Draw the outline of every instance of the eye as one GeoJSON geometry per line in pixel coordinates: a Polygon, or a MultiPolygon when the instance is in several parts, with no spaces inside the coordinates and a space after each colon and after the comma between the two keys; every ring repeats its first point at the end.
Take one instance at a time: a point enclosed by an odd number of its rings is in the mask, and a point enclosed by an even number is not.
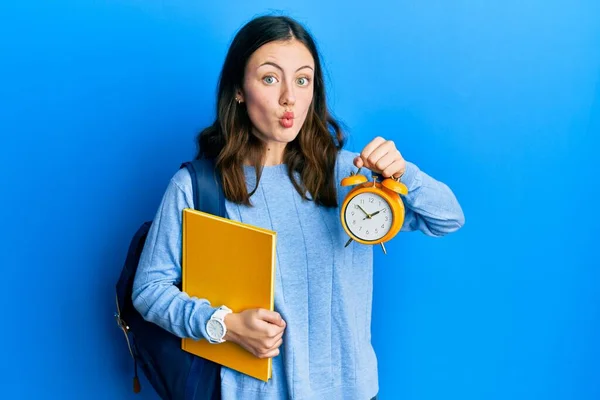
{"type": "Polygon", "coordinates": [[[301,86],[306,86],[308,85],[310,81],[308,77],[301,77],[296,80],[297,84],[301,86]]]}
{"type": "Polygon", "coordinates": [[[274,76],[270,75],[263,77],[263,82],[268,85],[272,85],[277,82],[277,80],[274,76]]]}

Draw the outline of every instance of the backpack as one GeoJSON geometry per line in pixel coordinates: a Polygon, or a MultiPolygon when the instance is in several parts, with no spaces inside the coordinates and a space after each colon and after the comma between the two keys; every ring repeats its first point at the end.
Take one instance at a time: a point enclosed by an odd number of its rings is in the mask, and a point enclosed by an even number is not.
{"type": "MultiPolygon", "coordinates": [[[[130,243],[128,253],[116,286],[116,310],[115,317],[118,325],[125,335],[128,347],[134,362],[133,392],[138,393],[141,389],[137,372],[138,364],[159,396],[164,400],[209,400],[220,399],[220,365],[189,353],[181,349],[181,339],[151,322],[146,321],[133,306],[132,297],[132,287],[138,264],[152,221],[147,221],[140,226],[130,243]]],[[[187,168],[192,179],[194,209],[225,217],[225,204],[221,183],[212,160],[201,159],[181,164],[181,168],[187,168]]]]}

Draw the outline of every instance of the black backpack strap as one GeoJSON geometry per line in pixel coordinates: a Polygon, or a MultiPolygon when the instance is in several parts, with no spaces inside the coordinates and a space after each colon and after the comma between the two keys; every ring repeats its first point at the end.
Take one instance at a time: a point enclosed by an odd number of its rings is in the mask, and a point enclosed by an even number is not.
{"type": "Polygon", "coordinates": [[[226,218],[225,202],[220,175],[215,167],[214,161],[210,159],[199,159],[184,163],[180,166],[187,168],[191,176],[194,207],[197,210],[226,218]]]}

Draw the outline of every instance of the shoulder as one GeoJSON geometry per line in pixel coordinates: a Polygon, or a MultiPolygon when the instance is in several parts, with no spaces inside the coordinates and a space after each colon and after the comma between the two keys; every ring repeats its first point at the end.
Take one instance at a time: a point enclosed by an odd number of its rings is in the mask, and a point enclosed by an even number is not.
{"type": "Polygon", "coordinates": [[[340,149],[337,154],[335,172],[335,183],[337,190],[338,204],[342,204],[344,198],[350,190],[350,187],[343,187],[339,185],[342,179],[343,178],[349,176],[351,172],[356,172],[357,168],[355,167],[353,162],[355,157],[356,157],[360,154],[354,152],[343,149],[340,149]]]}
{"type": "Polygon", "coordinates": [[[343,175],[344,176],[348,176],[352,168],[356,169],[353,162],[354,158],[358,156],[358,153],[342,149],[337,152],[336,167],[336,174],[338,177],[343,175]]]}
{"type": "Polygon", "coordinates": [[[184,192],[188,191],[191,193],[192,182],[191,181],[191,176],[187,168],[181,168],[171,177],[171,184],[175,185],[184,192]]]}
{"type": "Polygon", "coordinates": [[[182,204],[186,207],[190,207],[191,204],[193,204],[193,194],[191,176],[187,168],[182,168],[177,171],[173,175],[170,180],[166,192],[166,197],[180,198],[183,202],[182,204]]]}
{"type": "Polygon", "coordinates": [[[354,158],[358,156],[360,154],[344,149],[342,149],[338,151],[336,163],[339,166],[347,167],[346,166],[350,167],[354,165],[353,162],[354,158]]]}

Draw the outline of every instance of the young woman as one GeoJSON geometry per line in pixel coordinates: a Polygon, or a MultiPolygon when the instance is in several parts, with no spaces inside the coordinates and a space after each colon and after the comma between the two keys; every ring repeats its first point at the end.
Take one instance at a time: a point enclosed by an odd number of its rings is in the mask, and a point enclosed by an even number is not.
{"type": "Polygon", "coordinates": [[[147,319],[178,336],[208,340],[216,346],[223,341],[235,342],[256,356],[273,358],[273,373],[270,382],[263,382],[226,368],[221,369],[221,394],[223,399],[239,400],[320,399],[369,400],[378,393],[377,363],[370,335],[373,282],[372,247],[354,243],[345,248],[347,238],[339,219],[339,205],[349,189],[340,187],[340,180],[361,166],[386,177],[400,177],[410,191],[405,197],[406,213],[403,231],[419,230],[430,236],[441,236],[459,229],[465,221],[460,206],[449,188],[424,173],[415,164],[405,161],[393,141],[375,136],[358,155],[342,150],[344,139],[338,124],[328,113],[321,63],[314,41],[302,26],[291,18],[266,16],[252,20],[238,32],[231,45],[224,63],[219,84],[216,121],[199,135],[197,158],[213,158],[221,175],[228,218],[277,231],[278,235],[275,298],[275,311],[251,309],[232,314],[226,306],[189,296],[175,287],[181,280],[181,235],[182,209],[193,208],[190,174],[183,168],[171,179],[147,239],[135,279],[133,298],[136,309],[147,319]],[[215,313],[226,325],[225,334],[215,338],[207,325],[215,313]]]}

